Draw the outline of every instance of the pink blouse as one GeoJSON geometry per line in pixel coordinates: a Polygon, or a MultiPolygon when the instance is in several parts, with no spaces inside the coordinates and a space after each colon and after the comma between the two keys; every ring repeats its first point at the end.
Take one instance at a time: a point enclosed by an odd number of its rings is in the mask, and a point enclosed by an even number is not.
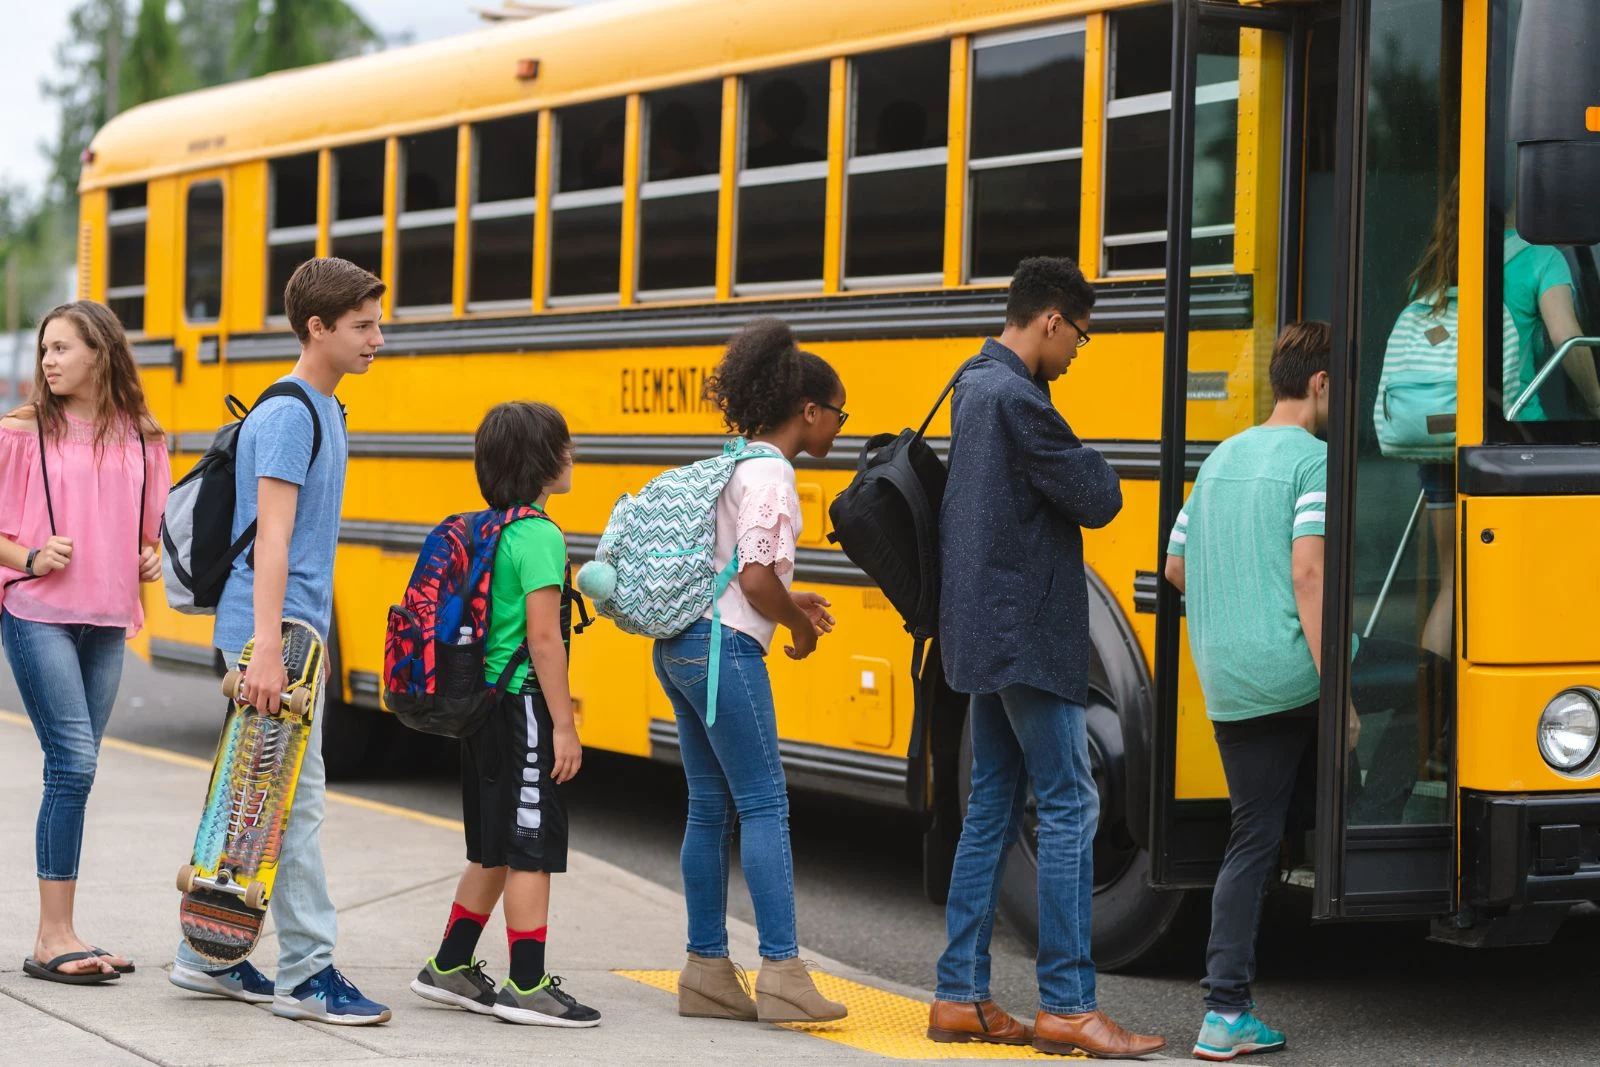
{"type": "MultiPolygon", "coordinates": [[[[803,526],[794,470],[775,447],[760,441],[749,446],[751,450],[769,451],[774,459],[751,459],[740,462],[718,500],[713,565],[718,574],[727,566],[737,547],[740,571],[752,563],[771,565],[785,588],[792,586],[797,540],[803,526]]],[[[763,616],[746,598],[737,580],[730,582],[718,603],[723,624],[756,639],[768,652],[778,623],[763,616]]]]}
{"type": "MultiPolygon", "coordinates": [[[[69,416],[62,440],[47,443],[49,490],[57,534],[74,540],[70,565],[41,579],[22,581],[0,591],[0,604],[15,617],[35,622],[123,627],[131,637],[143,626],[138,560],[141,543],[156,543],[171,477],[165,440],[146,440],[143,471],[138,434],[130,424],[120,438],[113,436],[97,457],[94,423],[69,416]],[[141,483],[144,487],[144,527],[138,531],[141,483]]],[[[0,426],[0,534],[30,549],[42,547],[51,535],[50,512],[47,505],[36,430],[0,426]]],[[[0,566],[0,584],[21,576],[22,572],[0,566]]]]}

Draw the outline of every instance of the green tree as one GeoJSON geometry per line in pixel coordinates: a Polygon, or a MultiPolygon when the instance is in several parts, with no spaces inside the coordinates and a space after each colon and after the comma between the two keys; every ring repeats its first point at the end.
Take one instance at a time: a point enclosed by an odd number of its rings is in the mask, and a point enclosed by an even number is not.
{"type": "Polygon", "coordinates": [[[180,0],[181,12],[177,27],[180,44],[198,86],[212,86],[240,80],[250,75],[248,64],[241,64],[235,45],[235,36],[240,23],[243,0],[180,0]]]}
{"type": "Polygon", "coordinates": [[[382,45],[383,39],[346,0],[243,0],[239,3],[234,62],[254,75],[320,63],[356,55],[382,45]]]}
{"type": "Polygon", "coordinates": [[[180,92],[193,87],[193,76],[180,45],[178,30],[169,19],[167,0],[141,0],[135,30],[120,64],[119,101],[123,109],[180,92]]]}
{"type": "Polygon", "coordinates": [[[56,103],[59,115],[56,139],[45,148],[52,167],[45,200],[58,204],[70,204],[75,200],[82,153],[98,129],[119,110],[120,67],[126,41],[126,12],[122,0],[83,0],[70,12],[68,35],[55,49],[55,69],[61,72],[59,80],[46,79],[41,86],[42,95],[56,103]]]}

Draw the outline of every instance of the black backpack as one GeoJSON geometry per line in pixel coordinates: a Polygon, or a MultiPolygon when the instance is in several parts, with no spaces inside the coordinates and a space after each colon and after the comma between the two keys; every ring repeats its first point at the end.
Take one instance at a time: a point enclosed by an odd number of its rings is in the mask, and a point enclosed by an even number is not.
{"type": "Polygon", "coordinates": [[[940,582],[938,521],[947,479],[946,465],[924,438],[929,425],[971,361],[957,370],[918,429],[874,435],[862,447],[855,477],[830,505],[829,514],[833,529],[827,537],[878,586],[905,621],[905,627],[915,640],[912,668],[913,678],[920,679],[927,642],[937,634],[940,582]]]}
{"type": "MultiPolygon", "coordinates": [[[[230,394],[224,401],[236,420],[221,426],[203,457],[171,490],[161,525],[163,569],[168,602],[173,609],[186,614],[214,614],[228,576],[237,557],[254,543],[254,521],[235,542],[231,534],[236,502],[235,466],[238,436],[251,409],[230,394]]],[[[314,464],[321,445],[322,431],[316,409],[304,390],[289,382],[278,382],[266,389],[256,401],[256,407],[269,398],[292,395],[305,405],[313,420],[311,460],[314,464]]]]}

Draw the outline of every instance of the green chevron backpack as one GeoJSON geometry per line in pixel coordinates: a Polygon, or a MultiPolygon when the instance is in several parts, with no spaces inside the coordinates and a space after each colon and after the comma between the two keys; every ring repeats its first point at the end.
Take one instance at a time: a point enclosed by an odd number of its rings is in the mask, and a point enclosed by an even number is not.
{"type": "Polygon", "coordinates": [[[614,506],[598,545],[594,560],[581,568],[575,584],[593,602],[598,613],[629,633],[660,639],[675,637],[710,612],[712,625],[707,677],[707,723],[715,722],[720,658],[721,618],[716,604],[738,571],[738,552],[719,573],[714,568],[717,501],[739,463],[753,459],[788,460],[770,449],[750,448],[741,437],[726,443],[722,454],[664,472],[647,483],[637,495],[624,494],[614,506]]]}

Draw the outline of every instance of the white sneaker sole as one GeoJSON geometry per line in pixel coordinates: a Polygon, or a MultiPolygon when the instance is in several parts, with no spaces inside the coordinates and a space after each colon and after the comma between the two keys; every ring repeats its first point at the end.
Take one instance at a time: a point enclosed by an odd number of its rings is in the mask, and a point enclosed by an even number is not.
{"type": "Polygon", "coordinates": [[[515,1008],[497,1003],[493,1009],[493,1014],[506,1021],[523,1025],[536,1025],[563,1028],[590,1028],[598,1026],[601,1020],[577,1021],[563,1019],[546,1015],[529,1009],[515,1008]]]}
{"type": "Polygon", "coordinates": [[[1267,1044],[1245,1044],[1233,1047],[1230,1051],[1220,1051],[1204,1046],[1196,1045],[1191,1054],[1196,1058],[1213,1062],[1225,1062],[1230,1061],[1238,1056],[1279,1051],[1286,1047],[1286,1041],[1267,1044]]]}
{"type": "Polygon", "coordinates": [[[486,1005],[451,991],[427,984],[418,979],[413,979],[409,988],[421,998],[438,1004],[460,1008],[481,1015],[495,1015],[494,1005],[486,1005]]]}
{"type": "Polygon", "coordinates": [[[255,994],[241,989],[237,989],[203,972],[194,971],[175,965],[168,978],[172,985],[187,991],[227,998],[250,1004],[272,1004],[276,998],[270,994],[255,994]]]}
{"type": "Polygon", "coordinates": [[[312,1011],[302,1008],[299,1001],[286,997],[274,997],[272,1012],[277,1017],[293,1020],[299,1020],[346,1026],[373,1025],[388,1022],[393,1015],[386,1007],[379,1015],[337,1015],[312,1011]]]}

